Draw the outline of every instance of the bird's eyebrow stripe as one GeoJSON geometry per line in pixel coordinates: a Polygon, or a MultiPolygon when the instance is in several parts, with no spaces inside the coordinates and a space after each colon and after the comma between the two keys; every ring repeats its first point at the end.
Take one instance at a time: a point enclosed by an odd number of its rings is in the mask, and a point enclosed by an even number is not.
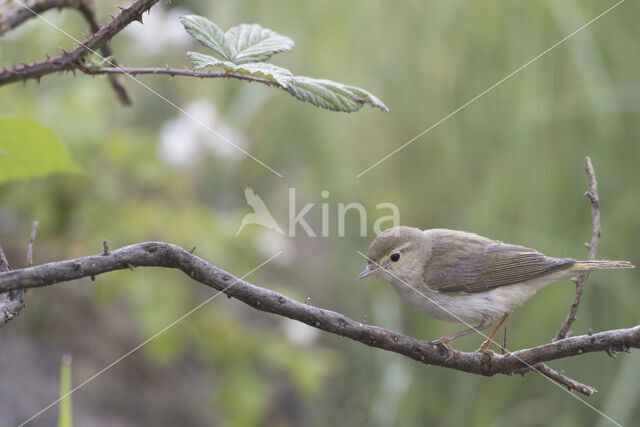
{"type": "Polygon", "coordinates": [[[401,251],[405,250],[412,247],[412,246],[416,246],[414,242],[409,241],[398,247],[394,248],[390,250],[385,254],[383,258],[387,258],[388,257],[392,254],[401,251]]]}

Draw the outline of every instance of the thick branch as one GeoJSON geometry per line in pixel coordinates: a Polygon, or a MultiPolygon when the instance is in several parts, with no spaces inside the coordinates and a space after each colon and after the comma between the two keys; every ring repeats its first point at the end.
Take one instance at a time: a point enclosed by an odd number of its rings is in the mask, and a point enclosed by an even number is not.
{"type": "MultiPolygon", "coordinates": [[[[588,180],[589,189],[585,194],[589,199],[591,204],[592,226],[592,237],[587,260],[595,260],[597,253],[601,234],[600,221],[600,210],[598,190],[598,186],[593,167],[590,158],[587,156],[585,160],[585,167],[588,180]]],[[[585,273],[576,280],[576,291],[568,314],[561,327],[553,339],[555,341],[565,338],[567,335],[571,326],[576,319],[576,315],[582,296],[585,282],[590,273],[585,273]]]]}
{"type": "Polygon", "coordinates": [[[135,20],[142,21],[142,14],[150,9],[159,0],[137,0],[129,7],[123,9],[114,19],[94,33],[84,42],[70,52],[64,52],[57,57],[19,66],[0,72],[0,86],[22,80],[35,79],[39,80],[43,76],[57,72],[66,71],[72,71],[82,67],[82,60],[91,52],[102,48],[118,33],[135,20]]]}
{"type": "Polygon", "coordinates": [[[177,268],[195,280],[225,293],[259,310],[276,314],[297,320],[322,330],[349,338],[367,345],[398,353],[426,364],[441,366],[481,375],[510,374],[518,373],[529,366],[544,362],[596,351],[626,351],[630,348],[640,348],[640,326],[569,338],[504,355],[497,354],[490,356],[479,353],[466,353],[454,350],[449,353],[444,347],[395,332],[355,321],[341,314],[295,301],[279,293],[253,285],[241,280],[179,247],[171,244],[158,242],[146,242],[125,247],[103,254],[57,262],[0,273],[0,292],[46,286],[65,281],[94,276],[111,271],[143,266],[177,268]]]}

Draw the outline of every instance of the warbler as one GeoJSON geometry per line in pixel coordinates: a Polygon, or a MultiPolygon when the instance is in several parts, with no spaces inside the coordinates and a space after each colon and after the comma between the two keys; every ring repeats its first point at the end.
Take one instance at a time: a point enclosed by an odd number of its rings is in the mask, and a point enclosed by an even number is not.
{"type": "Polygon", "coordinates": [[[536,250],[491,239],[469,232],[445,229],[434,229],[422,230],[402,225],[388,229],[379,234],[372,243],[368,251],[368,264],[359,276],[360,279],[372,275],[389,284],[407,304],[418,311],[443,321],[463,323],[476,326],[439,339],[433,342],[447,346],[449,342],[478,330],[488,329],[496,319],[501,318],[497,326],[478,350],[484,352],[504,321],[516,307],[523,303],[543,287],[564,279],[571,279],[588,272],[603,269],[634,268],[628,261],[577,261],[571,258],[555,258],[546,256],[536,250]]]}

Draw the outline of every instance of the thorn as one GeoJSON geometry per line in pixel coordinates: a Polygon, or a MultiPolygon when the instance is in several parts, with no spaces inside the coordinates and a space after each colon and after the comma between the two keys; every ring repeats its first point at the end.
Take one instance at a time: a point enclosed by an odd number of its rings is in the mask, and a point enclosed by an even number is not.
{"type": "Polygon", "coordinates": [[[195,246],[188,252],[191,254],[193,254],[195,252],[196,248],[196,246],[195,246]]]}
{"type": "Polygon", "coordinates": [[[589,328],[587,333],[589,337],[590,336],[593,335],[593,331],[594,333],[593,329],[589,328]]]}
{"type": "Polygon", "coordinates": [[[108,254],[109,256],[109,250],[108,243],[106,239],[104,239],[103,242],[103,248],[104,250],[103,255],[107,256],[108,254]]]}
{"type": "Polygon", "coordinates": [[[311,297],[307,297],[305,303],[307,305],[309,305],[311,302],[311,297]]]}
{"type": "Polygon", "coordinates": [[[586,242],[584,244],[586,248],[590,250],[591,248],[591,244],[586,242]]]}
{"type": "Polygon", "coordinates": [[[127,262],[127,267],[132,271],[134,271],[134,266],[132,264],[128,263],[127,262]]]}
{"type": "Polygon", "coordinates": [[[605,349],[607,350],[605,350],[608,355],[613,358],[617,358],[616,353],[612,346],[610,346],[605,349]]]}

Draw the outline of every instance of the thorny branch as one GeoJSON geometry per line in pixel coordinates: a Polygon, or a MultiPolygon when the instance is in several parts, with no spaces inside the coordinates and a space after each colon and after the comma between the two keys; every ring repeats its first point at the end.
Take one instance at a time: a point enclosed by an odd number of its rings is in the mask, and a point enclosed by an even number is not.
{"type": "Polygon", "coordinates": [[[160,0],[136,0],[130,7],[121,9],[120,13],[107,24],[101,27],[91,35],[82,43],[70,52],[63,51],[59,56],[28,64],[20,65],[0,72],[0,86],[19,81],[25,81],[31,79],[39,80],[43,76],[54,73],[66,71],[75,71],[84,67],[83,61],[91,52],[102,48],[118,33],[134,21],[142,21],[142,15],[160,0]]]}
{"type": "MultiPolygon", "coordinates": [[[[12,29],[17,27],[28,19],[36,16],[41,13],[54,8],[60,9],[65,8],[70,8],[78,10],[87,22],[89,26],[91,33],[96,33],[101,29],[100,20],[97,14],[92,0],[20,0],[25,6],[15,1],[7,0],[0,4],[0,37],[12,29]]],[[[118,98],[123,105],[131,105],[131,98],[122,80],[122,76],[110,75],[108,77],[112,87],[118,98]]],[[[109,44],[104,44],[100,50],[101,55],[106,58],[111,57],[110,62],[115,66],[119,65],[113,56],[113,52],[109,44]]]]}

